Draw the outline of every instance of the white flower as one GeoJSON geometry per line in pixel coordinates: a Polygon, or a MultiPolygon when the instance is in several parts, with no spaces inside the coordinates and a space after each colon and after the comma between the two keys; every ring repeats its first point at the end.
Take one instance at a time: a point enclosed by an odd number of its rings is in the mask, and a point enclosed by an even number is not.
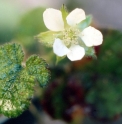
{"type": "Polygon", "coordinates": [[[53,50],[56,55],[61,57],[65,55],[72,61],[74,61],[79,60],[83,58],[85,54],[85,50],[84,47],[79,44],[79,38],[81,43],[82,42],[87,46],[85,47],[89,47],[96,46],[102,44],[103,38],[101,32],[94,28],[90,26],[81,31],[77,26],[80,23],[84,20],[86,19],[85,13],[84,10],[77,8],[68,14],[66,18],[65,19],[67,23],[66,25],[62,16],[62,12],[59,10],[54,9],[50,8],[44,11],[43,16],[44,22],[47,28],[52,31],[55,32],[61,32],[60,35],[57,35],[53,43],[53,50]]]}

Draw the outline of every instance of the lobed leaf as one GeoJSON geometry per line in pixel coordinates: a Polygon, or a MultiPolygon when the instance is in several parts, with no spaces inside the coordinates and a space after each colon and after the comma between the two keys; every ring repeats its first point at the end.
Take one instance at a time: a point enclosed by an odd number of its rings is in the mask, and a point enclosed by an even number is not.
{"type": "Polygon", "coordinates": [[[46,85],[48,83],[48,79],[50,78],[49,70],[48,72],[47,67],[48,66],[46,62],[44,61],[46,60],[44,60],[39,57],[35,55],[32,56],[27,60],[26,65],[27,70],[29,73],[29,75],[35,76],[35,78],[39,83],[41,87],[42,85],[42,87],[46,85]]]}
{"type": "Polygon", "coordinates": [[[7,44],[1,47],[0,48],[0,91],[0,113],[4,114],[6,116],[11,117],[15,117],[19,115],[26,109],[27,109],[30,104],[30,101],[33,96],[34,89],[35,83],[35,79],[41,79],[36,81],[45,86],[48,81],[49,77],[49,73],[47,69],[47,65],[45,61],[44,63],[43,60],[37,56],[32,56],[27,62],[27,67],[23,67],[21,64],[24,57],[24,54],[22,49],[20,45],[13,43],[11,44],[7,44]],[[35,75],[34,71],[36,70],[36,72],[40,72],[35,75]],[[46,80],[41,80],[44,79],[46,80]],[[37,69],[36,67],[37,65],[37,69]]]}

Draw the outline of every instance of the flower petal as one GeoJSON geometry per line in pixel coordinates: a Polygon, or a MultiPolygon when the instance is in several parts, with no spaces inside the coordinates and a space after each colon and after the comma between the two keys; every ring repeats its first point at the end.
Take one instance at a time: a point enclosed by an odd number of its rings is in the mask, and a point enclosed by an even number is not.
{"type": "Polygon", "coordinates": [[[74,61],[82,59],[85,54],[85,52],[84,48],[78,45],[72,45],[69,49],[70,51],[67,55],[68,58],[72,61],[74,61]]]}
{"type": "Polygon", "coordinates": [[[85,15],[85,14],[84,10],[77,8],[76,9],[69,13],[69,14],[66,19],[68,24],[71,26],[73,26],[79,23],[86,18],[85,15]]]}
{"type": "Polygon", "coordinates": [[[59,56],[64,56],[65,55],[70,51],[63,43],[58,37],[57,39],[55,39],[53,46],[53,50],[56,55],[59,56]]]}
{"type": "Polygon", "coordinates": [[[61,11],[51,8],[47,9],[46,9],[43,14],[43,19],[45,24],[47,28],[53,31],[60,31],[64,29],[64,23],[62,17],[61,11]]]}
{"type": "Polygon", "coordinates": [[[101,32],[93,27],[90,26],[86,28],[81,32],[80,36],[83,41],[86,45],[86,46],[90,47],[93,46],[97,46],[101,44],[102,44],[103,40],[103,36],[101,32]]]}

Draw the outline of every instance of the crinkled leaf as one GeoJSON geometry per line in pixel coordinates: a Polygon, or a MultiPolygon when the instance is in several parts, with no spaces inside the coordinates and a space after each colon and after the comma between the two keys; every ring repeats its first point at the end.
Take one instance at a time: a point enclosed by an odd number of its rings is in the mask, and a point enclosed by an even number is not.
{"type": "Polygon", "coordinates": [[[66,18],[68,14],[68,12],[66,6],[63,4],[60,10],[61,10],[62,14],[62,17],[64,22],[64,26],[67,27],[68,25],[66,19],[66,18]]]}
{"type": "Polygon", "coordinates": [[[81,30],[85,29],[87,27],[91,24],[92,18],[92,16],[90,15],[86,17],[86,19],[82,21],[78,24],[78,28],[81,30]]]}
{"type": "Polygon", "coordinates": [[[52,47],[53,45],[53,43],[56,37],[56,32],[50,31],[46,31],[48,32],[43,32],[38,35],[37,38],[40,40],[38,41],[45,45],[49,47],[52,47]]]}
{"type": "MultiPolygon", "coordinates": [[[[1,47],[0,48],[0,70],[0,113],[4,114],[6,116],[11,117],[15,117],[21,114],[30,104],[30,100],[33,96],[33,94],[35,83],[35,79],[40,78],[44,78],[45,75],[46,75],[46,84],[47,83],[49,76],[48,77],[47,75],[49,75],[48,70],[47,72],[46,67],[47,65],[42,63],[38,63],[38,68],[35,70],[41,73],[38,73],[38,76],[33,74],[30,74],[30,68],[35,68],[33,67],[34,65],[32,64],[36,63],[38,57],[38,61],[42,61],[42,59],[37,56],[33,58],[33,63],[30,62],[30,64],[26,66],[28,67],[23,67],[21,64],[24,57],[24,54],[22,49],[20,45],[16,44],[12,43],[14,44],[7,44],[1,47]],[[45,73],[45,74],[44,76],[43,73],[45,73]],[[41,68],[41,71],[40,70],[41,68]]],[[[44,83],[44,82],[39,81],[39,83],[45,84],[44,83]]]]}
{"type": "Polygon", "coordinates": [[[46,85],[47,84],[50,77],[49,72],[47,69],[47,65],[48,66],[46,62],[44,61],[46,60],[44,60],[39,57],[35,55],[32,56],[28,59],[26,63],[26,67],[30,75],[35,76],[36,79],[39,83],[41,87],[42,85],[42,87],[46,85]]]}

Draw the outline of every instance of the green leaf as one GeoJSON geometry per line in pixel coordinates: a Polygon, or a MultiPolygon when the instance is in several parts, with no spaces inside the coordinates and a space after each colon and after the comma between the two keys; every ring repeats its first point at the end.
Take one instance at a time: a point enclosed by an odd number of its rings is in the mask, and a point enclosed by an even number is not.
{"type": "Polygon", "coordinates": [[[21,64],[24,57],[24,54],[22,49],[20,45],[13,43],[11,44],[7,44],[1,47],[0,48],[0,71],[0,112],[6,116],[11,117],[15,117],[19,115],[26,109],[27,109],[30,104],[30,100],[33,96],[34,88],[36,79],[46,79],[44,80],[37,80],[41,85],[45,85],[48,81],[49,77],[49,73],[47,69],[47,65],[42,59],[37,56],[33,56],[28,59],[27,63],[27,67],[23,67],[21,64]],[[34,71],[35,65],[33,64],[36,64],[36,70],[35,72],[39,75],[35,75],[34,71]],[[46,83],[43,82],[45,81],[46,83]]]}
{"type": "Polygon", "coordinates": [[[81,30],[85,29],[87,27],[91,24],[92,18],[92,16],[90,15],[86,17],[86,19],[82,21],[78,24],[78,28],[81,30]]]}
{"type": "Polygon", "coordinates": [[[31,56],[28,60],[27,59],[26,66],[30,75],[35,76],[36,79],[39,83],[41,87],[42,85],[42,87],[46,85],[47,84],[50,77],[49,71],[47,70],[47,66],[48,66],[46,62],[44,61],[46,60],[44,60],[39,57],[35,55],[31,56]]]}
{"type": "Polygon", "coordinates": [[[63,4],[60,10],[61,10],[62,14],[62,17],[64,22],[64,26],[67,27],[68,25],[66,19],[66,18],[68,14],[68,12],[66,6],[63,4]]]}
{"type": "Polygon", "coordinates": [[[57,34],[58,34],[58,33],[51,31],[46,31],[48,32],[43,32],[38,35],[37,34],[37,38],[40,40],[38,41],[45,45],[49,47],[52,47],[57,34]]]}

